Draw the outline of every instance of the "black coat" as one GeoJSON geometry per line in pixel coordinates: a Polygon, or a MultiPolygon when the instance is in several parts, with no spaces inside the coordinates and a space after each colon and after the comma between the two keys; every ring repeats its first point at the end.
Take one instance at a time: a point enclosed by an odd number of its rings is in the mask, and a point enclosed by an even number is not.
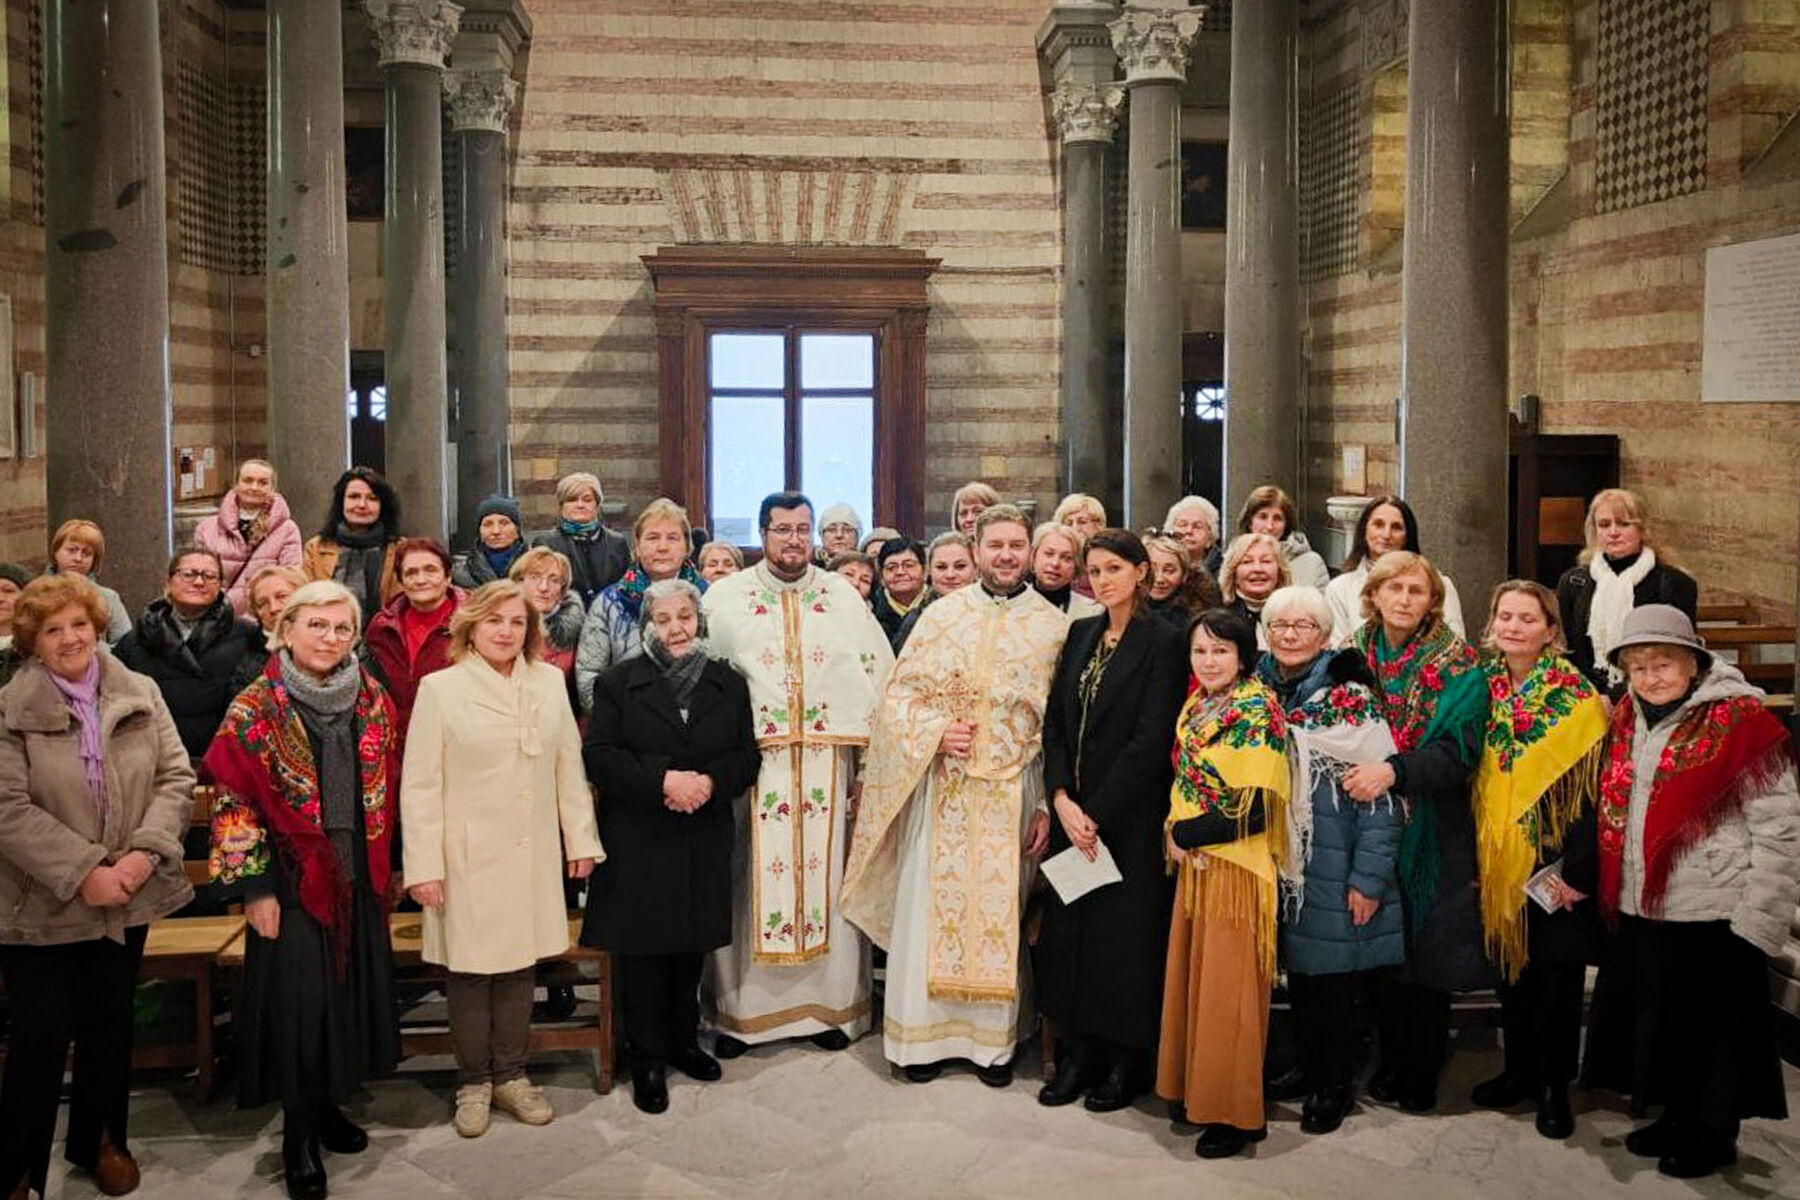
{"type": "MultiPolygon", "coordinates": [[[[1172,895],[1164,863],[1162,832],[1173,774],[1170,752],[1189,674],[1183,635],[1158,618],[1142,612],[1127,627],[1106,669],[1083,731],[1078,679],[1101,643],[1109,618],[1103,614],[1074,622],[1062,650],[1048,700],[1043,736],[1046,795],[1065,789],[1092,819],[1124,878],[1065,906],[1052,891],[1048,896],[1037,954],[1039,999],[1044,1012],[1072,1032],[1147,1050],[1157,1042],[1172,895]]],[[[1061,852],[1070,845],[1053,805],[1049,854],[1061,852]]]]}
{"type": "Polygon", "coordinates": [[[631,548],[624,535],[602,526],[594,538],[573,538],[559,530],[537,538],[534,544],[554,549],[570,560],[572,574],[569,586],[580,594],[585,608],[590,608],[597,594],[620,578],[631,563],[631,548]]]}
{"type": "Polygon", "coordinates": [[[705,952],[731,942],[732,854],[735,844],[733,800],[755,782],[760,764],[746,682],[722,661],[710,661],[695,688],[685,723],[661,669],[646,654],[615,665],[597,679],[583,748],[587,771],[596,788],[599,830],[608,855],[592,875],[581,943],[619,953],[639,955],[705,952]],[[709,801],[693,814],[677,814],[663,805],[662,779],[667,770],[692,770],[711,776],[714,791],[709,801]]]}
{"type": "MultiPolygon", "coordinates": [[[[1597,663],[1588,630],[1591,607],[1597,584],[1586,564],[1568,569],[1559,580],[1556,590],[1570,661],[1604,693],[1616,701],[1624,690],[1612,686],[1604,663],[1597,663]]],[[[1697,620],[1697,582],[1680,569],[1659,561],[1633,589],[1633,607],[1640,607],[1651,604],[1673,605],[1685,613],[1691,622],[1697,620]]]]}
{"type": "Polygon", "coordinates": [[[1472,800],[1472,780],[1486,726],[1485,702],[1479,720],[1439,731],[1407,752],[1389,757],[1397,775],[1393,791],[1416,809],[1429,805],[1434,818],[1438,866],[1438,887],[1426,913],[1418,914],[1407,908],[1405,918],[1408,941],[1406,970],[1412,982],[1429,989],[1454,992],[1479,990],[1493,986],[1497,978],[1485,953],[1479,903],[1476,832],[1472,800]]]}
{"type": "Polygon", "coordinates": [[[197,621],[184,642],[173,616],[171,603],[166,597],[152,602],[111,651],[123,665],[154,680],[175,721],[185,749],[196,759],[205,754],[233,698],[260,675],[268,657],[260,627],[237,617],[223,595],[197,621]]]}

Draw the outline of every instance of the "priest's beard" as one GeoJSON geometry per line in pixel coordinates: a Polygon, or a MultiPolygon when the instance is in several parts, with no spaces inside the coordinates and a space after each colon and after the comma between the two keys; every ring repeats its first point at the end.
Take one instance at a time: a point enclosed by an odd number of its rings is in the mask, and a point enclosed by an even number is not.
{"type": "Polygon", "coordinates": [[[984,565],[979,568],[979,583],[989,594],[1000,597],[1012,597],[1027,587],[1026,574],[1023,569],[1004,571],[993,569],[984,565]]]}

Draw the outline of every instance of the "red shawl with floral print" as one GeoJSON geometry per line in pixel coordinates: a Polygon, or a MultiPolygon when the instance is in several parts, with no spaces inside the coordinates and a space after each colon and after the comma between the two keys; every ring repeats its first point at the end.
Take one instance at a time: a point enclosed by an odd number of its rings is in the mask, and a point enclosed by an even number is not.
{"type": "MultiPolygon", "coordinates": [[[[214,811],[214,872],[225,882],[267,871],[266,841],[272,841],[295,878],[302,908],[328,931],[342,971],[348,948],[351,889],[321,823],[319,783],[310,741],[281,679],[278,656],[271,656],[266,672],[234,700],[202,763],[202,775],[218,784],[221,793],[214,811]],[[221,829],[230,829],[230,854],[220,854],[221,829]]],[[[356,702],[357,751],[370,881],[376,896],[385,898],[390,874],[390,847],[400,771],[398,741],[392,702],[381,686],[364,671],[356,702]]]]}
{"type": "MultiPolygon", "coordinates": [[[[1697,707],[1681,719],[1660,756],[1644,821],[1644,879],[1638,907],[1647,917],[1660,911],[1674,864],[1785,770],[1792,758],[1786,729],[1752,696],[1737,696],[1697,707]]],[[[1615,923],[1619,912],[1623,859],[1634,777],[1632,748],[1638,708],[1629,693],[1612,712],[1600,783],[1599,824],[1599,906],[1608,924],[1615,923]]]]}

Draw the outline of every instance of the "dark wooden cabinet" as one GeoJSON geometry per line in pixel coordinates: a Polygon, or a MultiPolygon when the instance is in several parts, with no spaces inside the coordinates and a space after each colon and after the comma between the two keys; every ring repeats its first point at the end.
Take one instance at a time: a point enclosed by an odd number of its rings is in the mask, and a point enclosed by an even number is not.
{"type": "Polygon", "coordinates": [[[1510,442],[1509,511],[1514,514],[1507,566],[1512,577],[1534,579],[1553,588],[1561,574],[1576,563],[1584,543],[1583,526],[1587,505],[1596,492],[1619,485],[1619,437],[1608,434],[1549,434],[1533,432],[1513,420],[1510,442]]]}

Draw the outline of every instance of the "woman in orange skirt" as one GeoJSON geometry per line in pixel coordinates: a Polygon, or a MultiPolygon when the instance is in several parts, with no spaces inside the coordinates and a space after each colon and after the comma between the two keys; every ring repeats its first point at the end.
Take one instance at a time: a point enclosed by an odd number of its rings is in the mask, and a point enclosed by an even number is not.
{"type": "Polygon", "coordinates": [[[1285,718],[1273,694],[1252,675],[1257,655],[1254,629],[1242,617],[1226,609],[1209,609],[1189,626],[1190,661],[1197,685],[1177,721],[1174,753],[1176,772],[1168,821],[1169,855],[1179,876],[1166,963],[1157,1091],[1202,1130],[1195,1151],[1202,1158],[1227,1158],[1266,1136],[1262,1084],[1271,985],[1274,976],[1277,910],[1277,855],[1290,786],[1285,718]]]}

